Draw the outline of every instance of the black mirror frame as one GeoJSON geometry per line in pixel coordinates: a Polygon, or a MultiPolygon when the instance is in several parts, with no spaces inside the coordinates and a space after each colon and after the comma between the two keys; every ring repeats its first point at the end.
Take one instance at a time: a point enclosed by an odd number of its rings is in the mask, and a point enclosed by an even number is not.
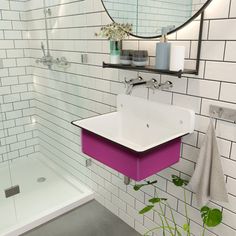
{"type": "MultiPolygon", "coordinates": [[[[174,33],[179,30],[181,29],[198,17],[208,6],[212,1],[213,0],[207,0],[207,2],[203,5],[199,11],[194,14],[191,18],[181,25],[168,33],[168,35],[174,33]]],[[[131,36],[142,39],[154,39],[162,37],[160,36],[162,35],[152,36],[139,36],[134,34],[130,34],[131,36]]],[[[101,2],[107,14],[112,21],[115,22],[113,18],[111,16],[106,8],[104,3],[103,0],[101,0],[101,2]]]]}

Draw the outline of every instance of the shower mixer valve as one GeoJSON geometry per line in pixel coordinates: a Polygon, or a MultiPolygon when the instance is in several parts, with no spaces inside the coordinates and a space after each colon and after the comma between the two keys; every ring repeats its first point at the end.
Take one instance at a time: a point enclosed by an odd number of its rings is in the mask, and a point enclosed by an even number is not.
{"type": "Polygon", "coordinates": [[[49,51],[48,51],[46,55],[45,47],[42,41],[41,45],[41,48],[43,53],[43,57],[36,60],[36,63],[40,63],[44,65],[45,66],[46,66],[50,69],[51,69],[53,65],[57,65],[58,67],[67,68],[70,66],[70,61],[69,63],[65,57],[58,58],[54,58],[53,55],[52,57],[49,51]]]}

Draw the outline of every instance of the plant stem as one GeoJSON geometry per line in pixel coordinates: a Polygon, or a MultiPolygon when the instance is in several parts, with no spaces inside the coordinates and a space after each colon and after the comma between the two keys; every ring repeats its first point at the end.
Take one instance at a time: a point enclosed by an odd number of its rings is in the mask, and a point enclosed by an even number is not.
{"type": "Polygon", "coordinates": [[[202,236],[205,236],[205,230],[206,232],[205,223],[203,226],[204,228],[203,229],[202,236]]]}
{"type": "MultiPolygon", "coordinates": [[[[161,210],[161,214],[160,213],[156,211],[157,213],[161,215],[162,214],[163,217],[165,221],[171,235],[171,236],[175,236],[172,231],[170,226],[166,217],[163,209],[161,205],[161,202],[159,202],[159,205],[161,210]]],[[[153,184],[154,190],[154,197],[157,197],[157,190],[155,186],[153,184]]]]}
{"type": "Polygon", "coordinates": [[[167,229],[167,230],[173,229],[174,231],[174,228],[170,227],[170,229],[169,228],[168,226],[163,226],[165,227],[159,226],[161,227],[157,227],[150,230],[145,233],[144,236],[148,236],[148,234],[159,229],[167,229]]]}
{"type": "Polygon", "coordinates": [[[162,218],[162,216],[159,212],[154,210],[156,212],[157,212],[161,220],[163,229],[163,236],[167,235],[165,233],[165,229],[164,226],[165,228],[164,222],[162,218]]]}
{"type": "MultiPolygon", "coordinates": [[[[171,229],[170,225],[165,226],[163,219],[164,218],[165,218],[165,215],[160,214],[158,211],[154,210],[152,210],[158,214],[161,220],[162,226],[163,228],[163,236],[165,236],[165,229],[164,228],[168,227],[167,228],[170,233],[172,233],[171,230],[171,229]]],[[[165,220],[168,224],[167,219],[166,218],[165,220]]]]}
{"type": "Polygon", "coordinates": [[[188,226],[187,235],[190,236],[190,221],[188,217],[187,203],[186,192],[185,188],[183,188],[184,192],[184,198],[185,212],[187,224],[188,226]]]}
{"type": "MultiPolygon", "coordinates": [[[[165,236],[165,227],[164,222],[162,216],[159,212],[154,209],[153,211],[157,213],[159,216],[161,220],[163,229],[163,236],[165,236]]],[[[154,185],[152,183],[152,185],[154,188],[154,197],[158,196],[157,195],[157,191],[154,185]]],[[[164,215],[163,217],[165,217],[164,215]]]]}
{"type": "Polygon", "coordinates": [[[174,223],[175,227],[175,236],[177,231],[179,233],[177,225],[174,217],[172,208],[171,207],[168,203],[168,201],[166,204],[170,210],[172,219],[174,223]]]}
{"type": "MultiPolygon", "coordinates": [[[[171,233],[171,228],[175,230],[174,235],[175,236],[176,236],[176,232],[180,234],[180,230],[179,232],[176,222],[175,224],[175,221],[173,214],[173,211],[172,214],[172,218],[175,225],[175,228],[170,227],[170,225],[166,226],[164,224],[164,222],[162,218],[162,217],[166,217],[158,212],[159,211],[154,210],[152,210],[158,214],[162,222],[162,226],[164,227],[163,229],[163,236],[165,236],[165,230],[164,228],[166,227],[168,228],[170,233],[171,233]]],[[[169,208],[171,207],[169,206],[168,206],[169,208]]]]}
{"type": "Polygon", "coordinates": [[[161,205],[161,203],[159,203],[159,204],[161,211],[161,212],[163,216],[167,226],[169,229],[171,235],[174,236],[176,235],[174,234],[173,234],[172,230],[165,215],[164,211],[161,205]]]}

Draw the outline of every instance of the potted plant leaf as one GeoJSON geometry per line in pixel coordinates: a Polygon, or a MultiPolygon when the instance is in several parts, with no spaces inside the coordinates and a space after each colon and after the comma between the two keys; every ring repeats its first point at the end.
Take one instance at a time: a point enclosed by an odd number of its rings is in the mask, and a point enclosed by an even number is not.
{"type": "MultiPolygon", "coordinates": [[[[136,191],[140,191],[144,186],[152,186],[154,189],[154,196],[148,200],[149,204],[145,207],[139,211],[139,214],[145,214],[150,211],[156,212],[160,219],[161,224],[154,228],[147,231],[144,236],[152,235],[153,232],[162,232],[163,236],[168,235],[175,236],[185,236],[183,235],[190,236],[191,234],[191,228],[190,219],[188,215],[186,192],[185,187],[188,183],[188,181],[183,179],[176,175],[172,175],[172,180],[173,184],[177,187],[181,187],[183,189],[184,197],[184,201],[185,215],[186,221],[181,227],[177,225],[173,210],[168,203],[168,199],[158,196],[155,185],[157,181],[150,182],[150,180],[143,184],[137,184],[132,188],[136,191]],[[171,217],[172,225],[166,215],[164,209],[164,205],[169,209],[171,217]],[[157,206],[159,210],[155,210],[157,206]]],[[[203,222],[202,236],[206,235],[205,234],[206,228],[216,227],[218,225],[222,222],[222,212],[218,209],[213,209],[207,206],[203,206],[200,211],[203,222]]]]}
{"type": "Polygon", "coordinates": [[[114,64],[118,64],[120,63],[120,59],[122,40],[123,40],[129,36],[132,31],[132,25],[127,23],[128,24],[121,24],[113,22],[113,23],[107,25],[102,27],[100,31],[100,32],[95,34],[96,36],[100,36],[106,38],[110,40],[110,63],[114,64]]]}

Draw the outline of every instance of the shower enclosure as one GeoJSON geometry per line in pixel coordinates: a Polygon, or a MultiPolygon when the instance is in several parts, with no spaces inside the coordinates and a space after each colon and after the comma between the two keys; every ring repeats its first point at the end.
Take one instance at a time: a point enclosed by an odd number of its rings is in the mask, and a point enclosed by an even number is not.
{"type": "Polygon", "coordinates": [[[25,17],[30,11],[24,11],[24,5],[16,9],[21,4],[27,4],[27,2],[21,2],[13,0],[3,6],[0,5],[0,10],[5,11],[11,16],[11,9],[15,9],[12,15],[12,21],[22,24],[22,29],[17,31],[11,23],[8,15],[9,27],[5,21],[6,26],[3,30],[0,23],[0,29],[4,34],[4,38],[1,43],[0,58],[0,236],[14,236],[19,235],[88,201],[93,199],[93,192],[66,171],[54,161],[40,151],[39,129],[38,120],[41,117],[37,113],[36,105],[37,101],[34,86],[34,77],[32,70],[35,65],[44,69],[51,73],[52,66],[57,66],[61,69],[67,68],[69,63],[64,57],[54,58],[49,48],[50,42],[49,43],[50,30],[48,26],[47,12],[51,12],[44,4],[51,1],[38,1],[38,10],[43,17],[41,20],[45,22],[46,28],[42,30],[43,37],[41,46],[37,43],[37,62],[44,60],[51,65],[37,63],[31,56],[31,49],[29,43],[30,36],[23,27],[27,20],[25,17]],[[26,34],[28,38],[23,46],[19,44],[26,38],[26,34]],[[16,20],[16,14],[22,15],[20,19],[16,20]],[[22,17],[26,20],[23,22],[19,21],[22,17]],[[47,45],[45,50],[43,45],[47,45]]]}

